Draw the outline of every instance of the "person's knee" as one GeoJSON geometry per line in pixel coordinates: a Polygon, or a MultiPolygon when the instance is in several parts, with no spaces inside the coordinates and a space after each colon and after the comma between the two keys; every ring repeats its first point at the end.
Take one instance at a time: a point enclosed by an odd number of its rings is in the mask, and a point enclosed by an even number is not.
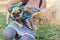
{"type": "Polygon", "coordinates": [[[12,39],[14,36],[15,38],[16,32],[14,29],[10,28],[6,28],[3,33],[3,35],[4,39],[8,40],[6,39],[12,39]]]}
{"type": "Polygon", "coordinates": [[[34,38],[33,38],[29,35],[23,35],[20,40],[34,40],[34,38]]]}
{"type": "Polygon", "coordinates": [[[11,37],[10,33],[4,30],[3,35],[4,39],[10,39],[11,37]]]}

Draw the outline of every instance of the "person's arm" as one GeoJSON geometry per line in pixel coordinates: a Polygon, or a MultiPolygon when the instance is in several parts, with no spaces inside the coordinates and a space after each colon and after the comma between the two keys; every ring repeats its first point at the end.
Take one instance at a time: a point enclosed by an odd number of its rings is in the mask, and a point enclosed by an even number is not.
{"type": "Polygon", "coordinates": [[[7,8],[8,10],[10,6],[16,3],[18,3],[22,0],[9,0],[9,2],[7,4],[7,8]]]}
{"type": "Polygon", "coordinates": [[[6,27],[8,25],[10,17],[10,14],[7,10],[6,12],[6,27]]]}
{"type": "Polygon", "coordinates": [[[28,26],[27,27],[32,30],[33,28],[31,24],[31,22],[29,22],[29,19],[27,19],[25,20],[28,26]]]}
{"type": "Polygon", "coordinates": [[[18,3],[22,0],[9,0],[8,4],[7,2],[7,6],[6,17],[6,25],[8,25],[9,21],[8,21],[10,18],[9,7],[14,4],[17,3],[18,3]]]}
{"type": "Polygon", "coordinates": [[[46,8],[46,0],[42,0],[42,4],[40,8],[40,10],[46,8]]]}

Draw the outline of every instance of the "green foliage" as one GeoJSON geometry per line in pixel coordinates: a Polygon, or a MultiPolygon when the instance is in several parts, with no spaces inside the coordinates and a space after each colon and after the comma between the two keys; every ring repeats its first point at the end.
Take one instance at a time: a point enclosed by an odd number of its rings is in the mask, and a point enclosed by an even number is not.
{"type": "Polygon", "coordinates": [[[37,31],[37,33],[36,40],[60,40],[60,27],[53,25],[54,24],[51,25],[47,23],[48,24],[44,24],[39,27],[37,31]]]}
{"type": "Polygon", "coordinates": [[[3,13],[0,13],[0,40],[3,40],[3,35],[2,37],[3,30],[5,27],[5,21],[6,23],[5,17],[7,17],[1,14],[3,13]]]}

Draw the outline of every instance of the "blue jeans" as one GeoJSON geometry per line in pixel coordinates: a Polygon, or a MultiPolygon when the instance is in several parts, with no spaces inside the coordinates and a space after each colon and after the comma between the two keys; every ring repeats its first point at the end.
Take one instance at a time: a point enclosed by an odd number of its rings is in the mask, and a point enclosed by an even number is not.
{"type": "MultiPolygon", "coordinates": [[[[17,33],[20,37],[21,36],[20,40],[35,40],[35,38],[36,34],[35,29],[31,30],[27,27],[25,26],[27,25],[23,25],[23,27],[19,27],[18,25],[13,22],[11,22],[5,29],[3,33],[4,39],[7,40],[13,40],[15,37],[17,33]]],[[[30,18],[29,17],[29,19],[30,19],[30,18]]]]}
{"type": "MultiPolygon", "coordinates": [[[[4,36],[4,40],[13,40],[15,37],[17,33],[17,31],[11,27],[6,27],[6,29],[4,30],[3,35],[4,36]]],[[[29,34],[20,35],[21,37],[19,40],[34,40],[35,38],[32,37],[32,36],[29,35],[29,34]]],[[[23,31],[23,30],[22,30],[23,31]]],[[[18,35],[19,35],[19,34],[18,35]]]]}
{"type": "MultiPolygon", "coordinates": [[[[6,27],[5,30],[4,29],[3,35],[5,40],[13,40],[15,37],[16,36],[16,32],[18,35],[22,37],[19,40],[35,40],[36,32],[35,32],[35,29],[31,30],[28,27],[26,27],[26,25],[23,25],[23,27],[20,27],[16,24],[14,22],[12,22],[6,27]]],[[[34,12],[38,12],[39,11],[39,9],[37,9],[36,8],[34,9],[34,6],[33,6],[33,10],[31,6],[29,8],[32,9],[34,12]],[[35,10],[35,11],[34,11],[35,10]]],[[[27,16],[30,21],[32,20],[31,15],[29,13],[27,13],[27,16]]]]}

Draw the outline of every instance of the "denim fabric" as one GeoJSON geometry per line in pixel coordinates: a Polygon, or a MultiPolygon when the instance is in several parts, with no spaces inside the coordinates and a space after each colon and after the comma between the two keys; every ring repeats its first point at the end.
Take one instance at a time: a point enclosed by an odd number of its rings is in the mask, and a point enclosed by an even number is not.
{"type": "MultiPolygon", "coordinates": [[[[17,32],[14,28],[10,27],[6,27],[3,33],[4,39],[5,40],[13,40],[15,37],[17,32]]],[[[21,32],[20,35],[21,36],[19,40],[34,40],[36,39],[32,37],[28,34],[21,35],[21,32]]]]}
{"type": "Polygon", "coordinates": [[[23,27],[19,27],[18,25],[13,22],[12,22],[6,27],[11,27],[16,30],[19,35],[23,35],[27,34],[34,38],[34,37],[36,34],[35,35],[35,30],[33,28],[32,32],[28,27],[27,28],[24,24],[23,27]]]}
{"type": "Polygon", "coordinates": [[[15,37],[17,32],[16,31],[16,30],[11,27],[6,27],[3,33],[4,40],[13,40],[15,37]]]}
{"type": "Polygon", "coordinates": [[[40,10],[40,8],[33,6],[35,5],[31,5],[29,6],[28,7],[28,8],[35,12],[39,12],[40,10]]]}

